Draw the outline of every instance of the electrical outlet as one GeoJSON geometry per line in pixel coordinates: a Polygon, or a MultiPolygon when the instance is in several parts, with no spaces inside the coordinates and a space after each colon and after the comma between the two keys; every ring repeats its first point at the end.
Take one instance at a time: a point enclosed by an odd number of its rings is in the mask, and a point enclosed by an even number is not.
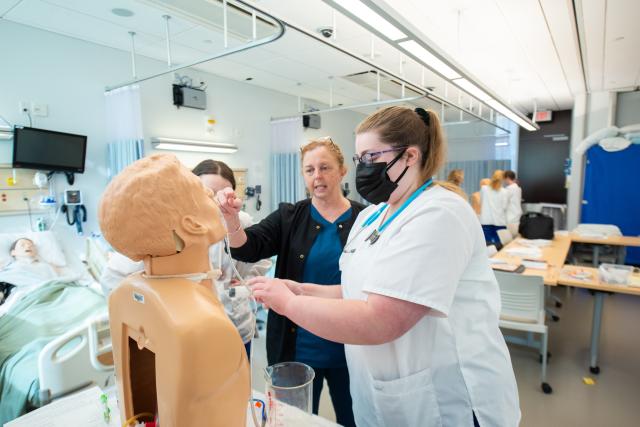
{"type": "Polygon", "coordinates": [[[30,114],[30,105],[28,101],[20,101],[19,104],[19,110],[21,114],[24,113],[29,112],[30,114]]]}
{"type": "Polygon", "coordinates": [[[34,116],[45,117],[49,116],[48,115],[48,105],[43,103],[39,103],[33,102],[31,104],[31,111],[34,116]]]}

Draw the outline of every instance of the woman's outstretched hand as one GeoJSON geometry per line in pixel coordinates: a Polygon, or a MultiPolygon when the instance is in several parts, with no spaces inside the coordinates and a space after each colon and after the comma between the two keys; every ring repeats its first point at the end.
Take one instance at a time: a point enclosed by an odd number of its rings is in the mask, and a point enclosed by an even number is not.
{"type": "Polygon", "coordinates": [[[248,284],[256,301],[262,303],[266,308],[271,309],[280,314],[286,316],[287,310],[289,305],[295,296],[294,292],[290,289],[290,286],[296,287],[297,282],[269,278],[261,276],[250,279],[248,284]]]}

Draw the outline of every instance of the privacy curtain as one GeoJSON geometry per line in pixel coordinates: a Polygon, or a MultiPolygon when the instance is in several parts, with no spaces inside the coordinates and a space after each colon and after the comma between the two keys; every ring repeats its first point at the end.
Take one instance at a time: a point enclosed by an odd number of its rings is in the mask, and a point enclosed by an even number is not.
{"type": "MultiPolygon", "coordinates": [[[[640,181],[640,145],[632,144],[626,149],[615,152],[607,152],[599,145],[595,145],[588,149],[586,156],[585,175],[581,219],[581,223],[612,224],[618,226],[624,236],[640,236],[640,200],[638,189],[640,181]]],[[[640,265],[640,248],[629,248],[627,250],[626,264],[640,265]]]]}
{"type": "Polygon", "coordinates": [[[271,121],[271,178],[272,210],[277,208],[278,204],[283,202],[294,203],[305,197],[305,190],[301,172],[300,148],[304,141],[302,117],[296,117],[271,121]]]}
{"type": "Polygon", "coordinates": [[[108,153],[108,179],[110,180],[128,165],[144,156],[144,137],[143,137],[139,86],[133,85],[111,91],[105,92],[106,114],[106,123],[108,143],[107,147],[108,153]]]}

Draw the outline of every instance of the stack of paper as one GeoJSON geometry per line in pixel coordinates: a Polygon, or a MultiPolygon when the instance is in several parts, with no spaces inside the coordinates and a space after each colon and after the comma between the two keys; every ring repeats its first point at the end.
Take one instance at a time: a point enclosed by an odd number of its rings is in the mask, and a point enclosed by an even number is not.
{"type": "Polygon", "coordinates": [[[542,255],[542,250],[538,247],[516,246],[505,249],[507,250],[504,251],[510,255],[525,258],[541,259],[542,255]]]}
{"type": "Polygon", "coordinates": [[[548,265],[545,261],[525,260],[523,258],[522,262],[522,266],[523,264],[526,268],[540,270],[547,270],[548,265]]]}

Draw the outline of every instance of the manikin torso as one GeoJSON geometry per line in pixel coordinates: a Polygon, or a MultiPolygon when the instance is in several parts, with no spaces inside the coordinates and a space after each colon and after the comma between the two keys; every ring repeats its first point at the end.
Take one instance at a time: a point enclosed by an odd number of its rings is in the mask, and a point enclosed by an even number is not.
{"type": "Polygon", "coordinates": [[[246,355],[242,341],[235,328],[228,318],[212,287],[211,279],[202,279],[208,269],[207,247],[203,245],[169,257],[148,257],[145,261],[145,271],[129,276],[111,294],[109,300],[109,314],[123,420],[143,412],[158,413],[161,426],[246,426],[246,408],[249,395],[249,373],[246,355]],[[196,252],[203,252],[206,262],[197,263],[202,257],[194,256],[196,252]]]}

